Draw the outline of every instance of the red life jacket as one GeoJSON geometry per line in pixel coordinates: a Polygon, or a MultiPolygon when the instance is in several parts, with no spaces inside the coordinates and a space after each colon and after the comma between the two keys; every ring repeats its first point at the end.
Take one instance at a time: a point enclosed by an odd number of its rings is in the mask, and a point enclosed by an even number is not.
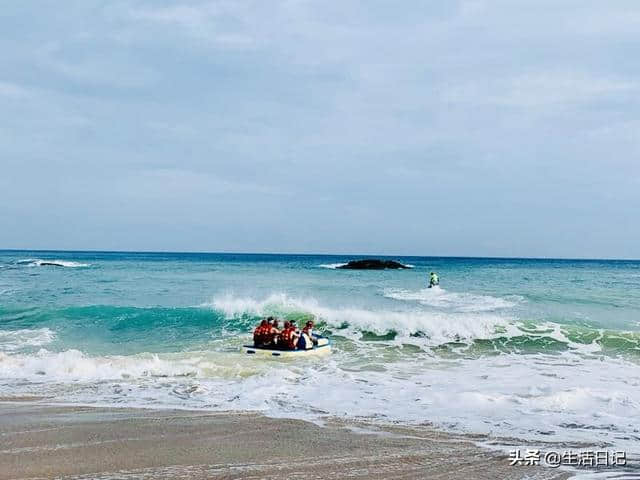
{"type": "Polygon", "coordinates": [[[259,326],[255,328],[253,336],[255,344],[259,344],[264,343],[267,338],[268,332],[269,334],[269,328],[271,328],[267,325],[259,325],[259,326]]]}
{"type": "Polygon", "coordinates": [[[269,326],[269,327],[266,331],[265,337],[265,341],[268,343],[274,343],[279,334],[278,330],[274,327],[273,326],[269,326]]]}
{"type": "Polygon", "coordinates": [[[283,330],[280,335],[279,343],[286,346],[290,349],[295,349],[296,345],[295,343],[294,334],[296,330],[295,327],[290,327],[283,330]]]}

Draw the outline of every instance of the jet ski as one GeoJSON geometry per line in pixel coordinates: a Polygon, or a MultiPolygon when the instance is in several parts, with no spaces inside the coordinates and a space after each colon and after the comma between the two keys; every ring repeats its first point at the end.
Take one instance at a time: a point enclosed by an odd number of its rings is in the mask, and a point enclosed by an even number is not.
{"type": "Polygon", "coordinates": [[[270,347],[258,347],[251,345],[243,345],[242,350],[245,355],[251,355],[261,357],[292,358],[297,358],[327,355],[331,353],[331,342],[327,337],[317,337],[317,344],[314,344],[313,348],[309,349],[284,350],[270,347]]]}

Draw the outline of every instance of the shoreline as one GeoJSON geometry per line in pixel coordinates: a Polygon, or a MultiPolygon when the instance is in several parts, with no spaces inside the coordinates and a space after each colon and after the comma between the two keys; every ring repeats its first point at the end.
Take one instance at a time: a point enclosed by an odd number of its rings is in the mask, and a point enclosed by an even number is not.
{"type": "Polygon", "coordinates": [[[519,479],[563,480],[570,477],[568,473],[543,467],[509,466],[508,455],[477,446],[478,437],[446,433],[426,428],[380,427],[357,422],[331,422],[322,427],[302,420],[269,418],[257,413],[222,412],[217,413],[188,410],[163,410],[45,405],[24,399],[5,399],[0,399],[0,479],[23,478],[146,478],[287,478],[310,479],[337,477],[372,479],[447,479],[462,478],[466,480],[519,479]]]}

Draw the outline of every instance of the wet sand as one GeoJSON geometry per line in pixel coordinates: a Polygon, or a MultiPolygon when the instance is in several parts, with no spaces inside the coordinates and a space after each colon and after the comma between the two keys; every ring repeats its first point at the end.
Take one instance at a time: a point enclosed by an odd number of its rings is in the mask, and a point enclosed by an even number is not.
{"type": "Polygon", "coordinates": [[[267,418],[256,414],[97,408],[46,406],[33,401],[0,403],[0,479],[27,478],[142,479],[170,478],[199,479],[312,479],[335,478],[370,479],[563,479],[569,477],[566,473],[542,467],[509,466],[507,456],[477,447],[469,437],[452,435],[425,429],[390,428],[376,433],[363,433],[367,427],[361,424],[356,427],[339,424],[322,427],[298,420],[267,418]]]}

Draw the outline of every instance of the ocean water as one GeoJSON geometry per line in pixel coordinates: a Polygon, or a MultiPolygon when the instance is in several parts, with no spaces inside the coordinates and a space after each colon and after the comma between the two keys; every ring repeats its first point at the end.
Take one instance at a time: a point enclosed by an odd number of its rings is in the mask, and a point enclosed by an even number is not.
{"type": "Polygon", "coordinates": [[[319,420],[327,416],[411,424],[426,424],[449,430],[513,438],[527,445],[544,442],[582,443],[640,453],[640,262],[394,257],[414,267],[403,271],[346,271],[334,267],[355,257],[334,256],[0,251],[0,396],[42,395],[52,402],[157,408],[258,411],[271,416],[319,420]],[[314,318],[334,342],[334,353],[328,358],[291,361],[245,357],[238,351],[261,316],[269,314],[301,320],[314,318]],[[425,289],[429,271],[439,272],[441,288],[425,289]]]}

